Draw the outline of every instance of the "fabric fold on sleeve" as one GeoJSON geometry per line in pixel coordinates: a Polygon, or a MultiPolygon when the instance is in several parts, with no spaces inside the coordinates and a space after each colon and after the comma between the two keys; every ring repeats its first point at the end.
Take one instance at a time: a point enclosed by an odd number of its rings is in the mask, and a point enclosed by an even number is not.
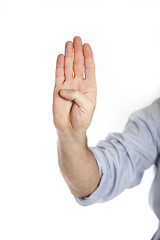
{"type": "Polygon", "coordinates": [[[111,133],[103,140],[99,141],[95,147],[89,147],[93,154],[97,163],[99,170],[100,178],[100,182],[97,188],[90,196],[81,198],[79,197],[75,197],[76,201],[82,206],[86,206],[111,200],[117,196],[127,188],[131,188],[139,184],[141,181],[145,170],[155,163],[156,158],[158,153],[160,149],[160,141],[159,143],[160,135],[160,98],[147,107],[137,111],[131,114],[127,123],[122,133],[111,133]]]}

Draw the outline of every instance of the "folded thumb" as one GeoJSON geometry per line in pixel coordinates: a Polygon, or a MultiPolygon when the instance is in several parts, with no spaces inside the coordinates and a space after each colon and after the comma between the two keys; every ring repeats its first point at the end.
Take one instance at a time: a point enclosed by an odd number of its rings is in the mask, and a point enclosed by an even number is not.
{"type": "Polygon", "coordinates": [[[73,89],[64,89],[60,90],[60,95],[67,100],[72,101],[74,101],[76,105],[78,105],[83,112],[85,112],[90,100],[86,95],[77,90],[73,89]]]}

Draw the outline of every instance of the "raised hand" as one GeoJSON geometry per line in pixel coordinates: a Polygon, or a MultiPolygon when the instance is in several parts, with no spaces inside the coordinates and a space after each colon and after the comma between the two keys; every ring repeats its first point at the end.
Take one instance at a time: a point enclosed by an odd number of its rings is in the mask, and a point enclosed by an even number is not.
{"type": "Polygon", "coordinates": [[[89,44],[82,45],[82,41],[80,37],[75,37],[72,42],[70,41],[66,42],[65,49],[65,55],[62,54],[58,55],[57,59],[55,79],[55,83],[53,97],[53,116],[54,124],[57,130],[58,131],[64,133],[76,133],[74,134],[84,133],[90,125],[92,119],[96,104],[96,96],[97,92],[95,72],[95,67],[92,50],[89,44]]]}

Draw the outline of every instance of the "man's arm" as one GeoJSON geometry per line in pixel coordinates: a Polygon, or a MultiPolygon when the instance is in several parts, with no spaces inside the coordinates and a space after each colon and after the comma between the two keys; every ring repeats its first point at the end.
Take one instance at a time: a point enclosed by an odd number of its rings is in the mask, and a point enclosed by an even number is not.
{"type": "Polygon", "coordinates": [[[54,124],[57,130],[57,135],[58,139],[57,144],[59,166],[62,174],[72,193],[76,196],[82,197],[90,195],[97,187],[100,179],[98,166],[92,153],[87,146],[87,142],[86,131],[91,122],[96,104],[96,95],[97,93],[95,73],[95,67],[92,50],[89,44],[82,45],[82,41],[80,37],[75,37],[73,41],[74,42],[68,41],[65,46],[65,55],[61,54],[57,57],[56,74],[53,98],[53,114],[54,124]]]}
{"type": "Polygon", "coordinates": [[[86,197],[90,195],[97,187],[100,180],[99,172],[97,164],[95,159],[92,153],[89,149],[87,145],[87,138],[85,134],[83,134],[80,136],[75,136],[60,134],[59,132],[58,137],[58,141],[57,145],[58,151],[58,157],[60,169],[63,176],[70,189],[74,196],[79,197],[86,197]]]}

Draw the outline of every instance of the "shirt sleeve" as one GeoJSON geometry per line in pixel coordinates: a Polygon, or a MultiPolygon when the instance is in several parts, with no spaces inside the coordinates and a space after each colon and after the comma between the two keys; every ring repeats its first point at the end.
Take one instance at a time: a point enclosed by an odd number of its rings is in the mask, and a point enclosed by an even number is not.
{"type": "Polygon", "coordinates": [[[76,200],[80,205],[85,206],[97,203],[108,201],[114,198],[127,188],[131,188],[141,183],[144,171],[145,170],[155,163],[157,155],[160,151],[160,98],[158,98],[150,105],[142,109],[132,113],[129,118],[122,133],[111,133],[103,140],[99,141],[95,147],[89,147],[95,158],[98,166],[100,177],[100,182],[96,190],[90,195],[86,197],[76,197],[74,196],[76,200]]]}

